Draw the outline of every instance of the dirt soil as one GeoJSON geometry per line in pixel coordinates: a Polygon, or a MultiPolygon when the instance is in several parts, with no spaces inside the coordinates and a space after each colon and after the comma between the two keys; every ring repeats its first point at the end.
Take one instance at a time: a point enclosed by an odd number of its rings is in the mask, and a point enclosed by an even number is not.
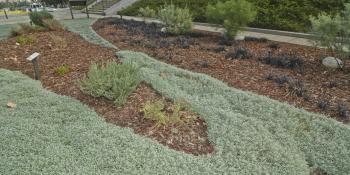
{"type": "Polygon", "coordinates": [[[34,38],[34,43],[27,45],[16,45],[16,38],[11,38],[0,42],[0,68],[20,71],[29,76],[34,78],[33,64],[24,59],[34,52],[40,52],[39,62],[41,73],[41,81],[44,87],[56,93],[73,97],[92,108],[107,121],[115,124],[119,126],[132,128],[135,132],[141,135],[152,138],[165,145],[173,149],[196,155],[202,155],[212,153],[215,149],[209,142],[207,135],[207,127],[205,121],[191,112],[187,112],[188,115],[195,115],[196,118],[194,122],[190,124],[163,126],[158,128],[154,127],[155,122],[144,118],[143,113],[139,111],[147,101],[153,101],[162,100],[166,101],[166,108],[173,103],[159,94],[149,86],[143,83],[137,89],[128,99],[128,102],[122,107],[116,107],[112,102],[102,98],[94,98],[84,94],[80,91],[78,82],[83,78],[88,71],[91,63],[103,63],[111,60],[118,61],[115,55],[116,50],[104,48],[87,42],[77,35],[66,31],[56,31],[54,32],[46,32],[30,34],[29,36],[34,38]],[[60,65],[65,65],[69,67],[70,72],[64,75],[59,75],[56,71],[60,65]],[[58,37],[63,38],[63,41],[58,39],[53,40],[58,37]]]}
{"type": "Polygon", "coordinates": [[[146,25],[141,22],[129,21],[123,21],[116,18],[106,18],[100,20],[94,24],[93,28],[103,37],[116,45],[123,50],[131,50],[144,52],[155,58],[172,65],[195,72],[204,73],[223,81],[233,87],[247,91],[251,91],[258,94],[267,96],[282,102],[286,102],[300,108],[310,111],[327,115],[345,123],[349,121],[350,88],[349,60],[344,60],[345,65],[344,70],[331,70],[322,65],[321,59],[332,54],[320,49],[290,44],[265,41],[248,40],[235,42],[230,46],[218,44],[223,38],[218,34],[199,31],[195,31],[180,37],[165,35],[160,32],[162,26],[152,24],[146,25]],[[264,63],[261,59],[264,55],[268,55],[269,52],[275,56],[292,53],[301,59],[302,65],[292,68],[284,68],[264,63]],[[234,52],[235,48],[244,47],[250,53],[250,57],[246,59],[227,59],[227,55],[234,52]],[[280,82],[284,78],[288,78],[286,82],[280,82]],[[187,43],[183,44],[183,37],[187,43]]]}

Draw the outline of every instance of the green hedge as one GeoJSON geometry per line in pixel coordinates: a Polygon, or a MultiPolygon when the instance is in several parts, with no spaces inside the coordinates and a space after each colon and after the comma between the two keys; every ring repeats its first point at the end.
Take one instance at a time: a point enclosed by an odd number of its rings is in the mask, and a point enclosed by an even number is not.
{"type": "MultiPolygon", "coordinates": [[[[258,11],[257,19],[249,25],[252,27],[258,27],[263,28],[305,32],[309,30],[310,26],[309,15],[317,16],[321,11],[328,13],[333,14],[339,11],[344,8],[343,4],[350,1],[348,0],[278,0],[247,0],[255,4],[258,11]]],[[[125,15],[136,16],[139,8],[149,6],[153,9],[157,10],[158,8],[166,3],[170,3],[172,2],[176,5],[183,7],[189,7],[194,17],[195,21],[202,22],[206,22],[205,14],[206,6],[210,3],[214,3],[219,0],[148,0],[140,0],[133,5],[118,13],[125,15]]]]}

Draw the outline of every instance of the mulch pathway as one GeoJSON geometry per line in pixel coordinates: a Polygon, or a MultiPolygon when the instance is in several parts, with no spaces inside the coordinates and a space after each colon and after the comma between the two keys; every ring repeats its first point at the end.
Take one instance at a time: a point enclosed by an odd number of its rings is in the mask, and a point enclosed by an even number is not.
{"type": "MultiPolygon", "coordinates": [[[[195,72],[204,73],[223,81],[229,85],[236,88],[257,93],[283,102],[287,102],[297,107],[310,111],[327,115],[340,121],[345,122],[349,122],[349,114],[347,109],[350,104],[350,80],[349,67],[345,67],[344,71],[340,70],[332,70],[322,66],[321,59],[330,54],[321,49],[284,43],[278,43],[270,41],[263,42],[255,41],[239,41],[230,46],[224,46],[225,51],[220,51],[222,48],[218,44],[221,38],[218,34],[200,31],[196,31],[188,36],[189,48],[181,48],[182,45],[178,44],[181,38],[174,36],[163,36],[158,33],[152,33],[157,35],[150,36],[150,26],[146,27],[138,22],[122,21],[115,18],[105,18],[96,22],[93,27],[98,34],[116,45],[123,50],[131,50],[144,52],[155,58],[172,65],[195,72]],[[265,64],[259,60],[263,55],[267,55],[268,51],[276,55],[287,53],[294,53],[302,59],[303,66],[299,68],[282,68],[271,65],[265,64]],[[290,91],[289,85],[276,83],[275,78],[287,76],[288,79],[297,80],[302,83],[307,94],[301,97],[290,91]],[[249,50],[252,56],[248,59],[239,59],[229,60],[224,57],[238,47],[243,47],[249,50]],[[343,111],[339,110],[339,104],[344,104],[343,111]],[[326,104],[320,108],[320,104],[326,104]],[[278,48],[270,48],[276,46],[277,44],[278,48]],[[339,115],[342,111],[344,115],[339,115]]],[[[345,60],[345,65],[349,66],[349,61],[345,60]]],[[[157,26],[157,31],[160,31],[161,26],[157,26]]]]}
{"type": "Polygon", "coordinates": [[[29,34],[34,40],[33,44],[20,46],[16,45],[16,38],[11,38],[0,42],[0,68],[12,70],[17,70],[34,78],[33,64],[24,59],[36,51],[41,54],[39,58],[39,63],[41,70],[41,82],[45,88],[59,94],[70,96],[77,99],[91,107],[102,117],[107,121],[123,127],[128,127],[133,129],[135,133],[152,138],[165,145],[173,149],[196,155],[210,154],[214,151],[214,147],[209,142],[207,135],[207,127],[205,122],[195,114],[187,111],[187,115],[195,115],[196,119],[192,124],[164,126],[158,128],[154,127],[155,122],[144,118],[143,113],[139,111],[147,101],[154,101],[161,100],[166,101],[166,107],[169,107],[173,102],[163,97],[145,83],[141,84],[133,94],[129,96],[128,101],[123,107],[117,107],[110,101],[103,98],[95,98],[84,94],[80,91],[79,82],[85,76],[89,69],[91,63],[104,63],[111,60],[118,61],[115,55],[116,50],[104,48],[87,42],[77,35],[66,31],[55,31],[53,32],[44,32],[29,34]],[[56,74],[56,69],[62,65],[68,65],[70,72],[62,76],[56,74]],[[52,39],[52,35],[58,36],[65,39],[65,44],[55,45],[52,39]],[[67,44],[67,47],[61,48],[57,47],[67,44]]]}

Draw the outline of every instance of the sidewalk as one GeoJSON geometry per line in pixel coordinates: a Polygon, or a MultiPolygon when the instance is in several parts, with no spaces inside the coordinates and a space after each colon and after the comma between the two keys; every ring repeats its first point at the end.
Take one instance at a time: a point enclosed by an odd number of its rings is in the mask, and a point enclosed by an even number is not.
{"type": "MultiPolygon", "coordinates": [[[[250,36],[252,37],[265,38],[272,41],[282,42],[287,43],[300,45],[309,46],[313,46],[309,39],[299,37],[289,36],[285,36],[281,35],[264,33],[249,31],[243,31],[239,33],[237,37],[250,36]]],[[[206,25],[202,23],[194,23],[193,29],[211,32],[216,32],[221,33],[225,30],[223,28],[207,25],[206,25]]],[[[145,18],[128,16],[123,16],[123,19],[128,19],[138,21],[143,21],[144,19],[145,18]]],[[[146,19],[146,22],[153,22],[160,23],[160,21],[152,19],[146,19]]],[[[116,17],[120,18],[120,16],[118,15],[112,15],[112,17],[116,17]]],[[[279,31],[277,32],[284,33],[292,33],[294,32],[285,32],[279,31]]],[[[273,32],[275,32],[272,30],[268,30],[273,32]]],[[[307,35],[305,34],[300,34],[303,35],[307,35]]],[[[293,33],[295,34],[297,34],[297,33],[293,33]]]]}

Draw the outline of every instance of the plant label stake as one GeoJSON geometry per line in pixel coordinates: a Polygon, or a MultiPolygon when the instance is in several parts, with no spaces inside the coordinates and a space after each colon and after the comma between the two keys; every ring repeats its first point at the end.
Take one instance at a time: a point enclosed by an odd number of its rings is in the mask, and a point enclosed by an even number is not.
{"type": "Polygon", "coordinates": [[[37,60],[40,54],[36,52],[34,53],[30,56],[27,58],[26,58],[27,60],[32,62],[34,66],[35,78],[35,80],[39,80],[40,78],[40,73],[39,66],[37,60]]]}

